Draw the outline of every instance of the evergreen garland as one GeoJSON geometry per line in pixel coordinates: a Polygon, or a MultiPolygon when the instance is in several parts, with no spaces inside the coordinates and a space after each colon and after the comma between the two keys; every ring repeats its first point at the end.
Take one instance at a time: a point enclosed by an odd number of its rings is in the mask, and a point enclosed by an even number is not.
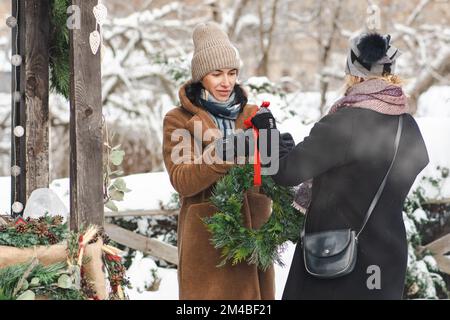
{"type": "Polygon", "coordinates": [[[69,30],[67,26],[67,9],[70,5],[70,0],[52,0],[51,4],[50,21],[51,25],[50,40],[50,57],[49,61],[50,67],[50,77],[51,89],[62,95],[67,99],[69,98],[70,88],[70,69],[69,52],[70,54],[69,45],[69,30]]]}
{"type": "Polygon", "coordinates": [[[67,263],[59,263],[46,266],[39,264],[34,264],[31,262],[26,264],[20,264],[0,269],[0,300],[12,300],[30,298],[34,298],[35,295],[45,296],[50,299],[67,300],[76,300],[85,299],[79,291],[75,288],[66,288],[59,279],[67,275],[67,263]]]}
{"type": "Polygon", "coordinates": [[[269,176],[262,176],[262,192],[272,199],[272,214],[268,221],[258,230],[250,229],[243,226],[243,221],[241,210],[245,192],[253,186],[253,165],[232,167],[229,174],[222,178],[216,185],[210,201],[220,210],[212,216],[202,219],[212,234],[212,242],[215,248],[222,249],[222,261],[219,266],[225,265],[227,261],[231,261],[232,265],[245,261],[250,264],[255,264],[262,270],[267,270],[274,262],[283,265],[280,256],[280,251],[286,241],[298,242],[304,218],[292,205],[294,194],[293,188],[282,187],[275,184],[269,176]]]}
{"type": "Polygon", "coordinates": [[[56,244],[64,240],[68,232],[68,228],[67,223],[62,223],[62,216],[56,216],[52,217],[50,216],[46,215],[38,219],[30,219],[24,220],[20,218],[10,222],[6,225],[0,226],[0,245],[5,246],[10,246],[19,248],[23,248],[42,245],[51,245],[56,244]]]}

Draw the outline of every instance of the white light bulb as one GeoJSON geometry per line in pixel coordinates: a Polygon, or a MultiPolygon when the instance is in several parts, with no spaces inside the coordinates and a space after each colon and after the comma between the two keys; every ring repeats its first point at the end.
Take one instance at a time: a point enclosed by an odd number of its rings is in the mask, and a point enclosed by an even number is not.
{"type": "Polygon", "coordinates": [[[21,102],[20,101],[21,97],[21,93],[18,91],[17,91],[13,93],[13,98],[15,103],[21,102]]]}
{"type": "Polygon", "coordinates": [[[14,213],[21,213],[23,210],[23,204],[20,202],[14,202],[12,206],[12,209],[14,213]]]}
{"type": "Polygon", "coordinates": [[[17,26],[17,19],[15,17],[11,16],[6,19],[6,23],[8,27],[13,28],[17,26]]]}
{"type": "Polygon", "coordinates": [[[11,167],[11,175],[15,177],[19,176],[21,172],[21,168],[20,167],[15,165],[16,166],[11,167]]]}
{"type": "Polygon", "coordinates": [[[16,126],[14,129],[14,135],[19,138],[23,136],[25,131],[23,127],[21,126],[16,126]]]}
{"type": "Polygon", "coordinates": [[[11,57],[11,63],[15,66],[20,66],[22,63],[22,57],[20,55],[16,54],[11,57]]]}

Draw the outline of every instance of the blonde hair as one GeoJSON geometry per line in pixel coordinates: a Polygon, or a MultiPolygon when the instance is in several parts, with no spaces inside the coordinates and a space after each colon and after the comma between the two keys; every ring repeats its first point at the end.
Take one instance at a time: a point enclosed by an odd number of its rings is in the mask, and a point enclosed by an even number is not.
{"type": "Polygon", "coordinates": [[[382,76],[375,76],[364,79],[364,78],[352,75],[346,75],[345,80],[344,86],[342,90],[345,95],[349,89],[353,86],[362,82],[366,80],[375,79],[380,79],[385,81],[390,84],[394,85],[401,86],[404,84],[404,80],[400,77],[396,75],[390,74],[382,76]]]}

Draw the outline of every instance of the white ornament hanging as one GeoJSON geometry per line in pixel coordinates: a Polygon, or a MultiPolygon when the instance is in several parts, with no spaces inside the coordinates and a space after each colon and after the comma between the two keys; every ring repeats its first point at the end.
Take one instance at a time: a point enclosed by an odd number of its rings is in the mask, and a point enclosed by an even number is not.
{"type": "Polygon", "coordinates": [[[20,66],[22,62],[22,57],[20,55],[16,54],[11,57],[11,63],[15,66],[20,66]]]}
{"type": "Polygon", "coordinates": [[[7,18],[6,21],[7,26],[11,28],[15,28],[17,25],[17,19],[15,17],[11,16],[7,18]]]}
{"type": "Polygon", "coordinates": [[[21,126],[16,126],[14,129],[14,135],[19,138],[23,136],[25,132],[24,128],[21,126]]]}
{"type": "Polygon", "coordinates": [[[14,202],[12,206],[12,211],[15,213],[20,213],[23,211],[23,207],[24,208],[22,203],[20,202],[14,202]]]}
{"type": "Polygon", "coordinates": [[[90,34],[89,41],[92,53],[95,55],[97,53],[101,43],[101,38],[100,33],[96,30],[90,34]]]}
{"type": "Polygon", "coordinates": [[[107,17],[107,7],[101,3],[97,4],[99,5],[94,6],[93,11],[95,17],[98,25],[102,26],[105,22],[107,17]]]}
{"type": "Polygon", "coordinates": [[[15,165],[16,166],[11,167],[11,175],[14,177],[16,177],[20,175],[21,173],[21,168],[19,166],[15,165]]]}
{"type": "Polygon", "coordinates": [[[21,93],[18,91],[17,91],[13,93],[13,98],[15,103],[16,103],[20,102],[21,98],[21,93]]]}

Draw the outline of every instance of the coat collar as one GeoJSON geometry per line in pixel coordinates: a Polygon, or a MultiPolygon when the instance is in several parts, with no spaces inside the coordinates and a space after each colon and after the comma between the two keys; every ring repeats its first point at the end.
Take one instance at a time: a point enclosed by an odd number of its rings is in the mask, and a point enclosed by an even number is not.
{"type": "MultiPolygon", "coordinates": [[[[202,138],[202,143],[206,146],[214,140],[221,137],[222,135],[220,131],[216,125],[211,117],[206,110],[192,103],[188,98],[186,94],[186,86],[190,84],[189,82],[180,88],[179,93],[179,98],[181,103],[181,107],[192,115],[191,119],[187,122],[186,127],[190,132],[192,136],[198,136],[198,133],[194,134],[195,128],[194,124],[199,121],[201,122],[202,137],[206,137],[205,136],[205,132],[209,129],[216,129],[208,131],[208,133],[212,133],[212,136],[210,140],[204,139],[202,138]]],[[[252,116],[257,109],[257,105],[250,105],[246,104],[236,120],[235,125],[236,129],[244,129],[244,120],[252,116]]]]}

